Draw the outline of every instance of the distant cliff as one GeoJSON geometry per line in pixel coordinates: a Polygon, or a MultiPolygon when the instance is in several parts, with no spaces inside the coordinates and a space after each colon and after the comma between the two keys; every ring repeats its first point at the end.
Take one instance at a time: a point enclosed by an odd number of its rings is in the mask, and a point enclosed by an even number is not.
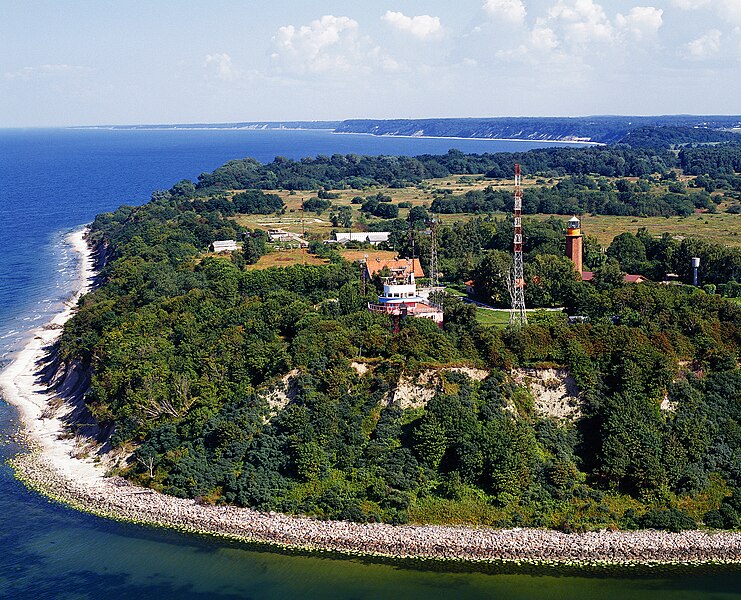
{"type": "Polygon", "coordinates": [[[610,144],[619,142],[630,132],[638,128],[655,127],[675,127],[698,128],[709,130],[726,130],[741,127],[741,116],[695,116],[682,115],[676,116],[633,117],[629,116],[557,117],[446,118],[377,120],[363,119],[345,120],[334,131],[341,133],[365,133],[378,135],[431,136],[448,137],[568,141],[586,141],[610,144]]]}

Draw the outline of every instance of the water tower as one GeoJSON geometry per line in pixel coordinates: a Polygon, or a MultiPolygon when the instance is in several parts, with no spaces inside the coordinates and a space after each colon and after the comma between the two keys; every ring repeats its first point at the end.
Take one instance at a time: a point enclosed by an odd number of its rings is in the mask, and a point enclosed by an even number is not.
{"type": "Polygon", "coordinates": [[[581,230],[580,220],[575,215],[567,222],[566,243],[566,256],[572,261],[577,272],[581,274],[583,270],[583,236],[581,230]]]}
{"type": "Polygon", "coordinates": [[[693,284],[696,288],[699,282],[698,271],[700,264],[700,257],[694,257],[691,259],[691,263],[693,271],[693,284]]]}

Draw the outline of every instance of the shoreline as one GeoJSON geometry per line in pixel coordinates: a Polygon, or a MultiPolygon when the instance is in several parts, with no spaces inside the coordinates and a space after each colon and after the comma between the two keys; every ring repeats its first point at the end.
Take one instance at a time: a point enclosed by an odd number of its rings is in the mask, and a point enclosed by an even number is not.
{"type": "Polygon", "coordinates": [[[447,139],[458,140],[516,142],[523,142],[553,144],[568,144],[588,146],[608,146],[609,144],[601,142],[578,140],[569,140],[563,139],[559,140],[553,139],[534,139],[512,138],[477,137],[447,136],[420,135],[400,134],[381,134],[366,132],[361,132],[341,131],[331,130],[332,133],[338,135],[362,135],[383,138],[431,139],[439,139],[443,140],[447,139]]]}
{"type": "Polygon", "coordinates": [[[526,142],[542,144],[557,144],[591,146],[606,146],[610,144],[589,140],[567,139],[535,139],[462,136],[443,136],[399,134],[382,134],[367,132],[339,131],[329,128],[299,128],[281,127],[271,128],[249,127],[180,127],[170,126],[166,127],[144,126],[140,127],[110,126],[75,126],[67,129],[81,130],[128,131],[271,131],[319,131],[339,135],[358,135],[385,138],[456,140],[516,142],[526,142]]]}
{"type": "MultiPolygon", "coordinates": [[[[31,452],[18,455],[11,461],[17,477],[31,489],[76,509],[110,519],[216,537],[291,553],[317,553],[404,564],[418,568],[447,568],[452,564],[466,570],[589,569],[677,569],[715,566],[738,569],[741,564],[741,532],[688,531],[677,534],[659,531],[604,531],[570,534],[540,529],[492,529],[457,526],[365,524],[315,519],[230,506],[213,506],[162,494],[151,489],[138,487],[119,477],[106,477],[104,460],[92,460],[66,428],[65,419],[76,407],[64,403],[55,411],[61,400],[56,388],[66,388],[75,369],[67,371],[61,386],[50,384],[46,375],[39,372],[51,362],[50,350],[83,293],[91,289],[94,272],[92,252],[85,239],[85,230],[68,235],[69,244],[81,255],[78,290],[51,322],[30,332],[32,338],[0,374],[0,384],[5,400],[18,408],[31,452]]],[[[77,373],[75,388],[83,378],[77,373]]]]}

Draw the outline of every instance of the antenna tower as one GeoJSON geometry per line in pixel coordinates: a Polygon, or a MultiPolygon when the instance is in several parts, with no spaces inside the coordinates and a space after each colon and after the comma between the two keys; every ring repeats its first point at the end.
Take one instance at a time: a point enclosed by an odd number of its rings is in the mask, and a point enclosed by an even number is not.
{"type": "Polygon", "coordinates": [[[515,164],[515,179],[513,223],[514,227],[513,265],[511,287],[511,292],[512,307],[509,321],[510,325],[521,326],[527,324],[527,317],[525,308],[524,291],[525,286],[523,260],[522,211],[522,200],[523,196],[521,184],[521,172],[519,164],[515,164]]]}
{"type": "Polygon", "coordinates": [[[439,287],[439,275],[438,258],[436,234],[437,220],[433,213],[430,223],[431,238],[430,259],[429,269],[430,271],[430,287],[435,288],[439,287]]]}

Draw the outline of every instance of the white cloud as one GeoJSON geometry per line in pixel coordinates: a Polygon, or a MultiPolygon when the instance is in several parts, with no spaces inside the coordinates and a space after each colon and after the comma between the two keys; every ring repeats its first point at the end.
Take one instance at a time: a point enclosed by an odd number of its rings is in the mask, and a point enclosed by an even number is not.
{"type": "Polygon", "coordinates": [[[325,15],[307,25],[296,27],[292,25],[280,27],[273,39],[275,49],[271,56],[272,63],[283,71],[300,73],[345,72],[354,68],[359,50],[359,24],[353,19],[343,16],[325,15]]]}
{"type": "Polygon", "coordinates": [[[273,38],[273,51],[270,56],[272,65],[276,72],[291,76],[321,75],[329,78],[336,77],[362,76],[374,71],[393,72],[403,70],[403,65],[391,57],[368,37],[361,34],[358,22],[348,17],[342,16],[326,15],[306,25],[300,26],[288,25],[280,28],[273,38]]]}
{"type": "Polygon", "coordinates": [[[721,14],[732,21],[737,23],[741,23],[741,1],[737,0],[721,0],[721,14]]]}
{"type": "Polygon", "coordinates": [[[84,66],[65,64],[44,64],[36,66],[26,66],[14,71],[5,72],[3,76],[7,79],[16,79],[27,80],[43,76],[59,76],[80,75],[93,72],[92,68],[84,66]]]}
{"type": "Polygon", "coordinates": [[[403,14],[402,12],[395,12],[389,10],[380,18],[385,22],[396,29],[410,34],[419,39],[428,39],[441,36],[443,28],[439,17],[427,15],[420,15],[411,17],[403,14]]]}
{"type": "Polygon", "coordinates": [[[696,10],[704,7],[710,4],[711,0],[671,0],[672,5],[679,8],[683,10],[696,10]]]}
{"type": "Polygon", "coordinates": [[[632,8],[627,15],[617,14],[615,21],[617,26],[627,32],[634,38],[638,40],[654,36],[663,24],[663,10],[653,7],[637,7],[632,8]]]}
{"type": "Polygon", "coordinates": [[[512,24],[523,24],[527,13],[523,0],[486,0],[483,6],[484,11],[494,20],[500,20],[512,24]]]}
{"type": "Polygon", "coordinates": [[[538,22],[532,30],[530,36],[530,42],[532,47],[537,50],[544,51],[550,51],[558,47],[559,43],[557,35],[551,28],[546,26],[541,22],[538,22]]]}
{"type": "Polygon", "coordinates": [[[706,8],[715,12],[723,18],[729,19],[734,22],[741,23],[741,0],[671,0],[671,5],[683,10],[697,10],[706,8]]]}
{"type": "Polygon", "coordinates": [[[229,54],[223,53],[208,54],[205,58],[204,66],[210,70],[217,78],[226,81],[230,81],[237,78],[238,74],[232,63],[232,60],[229,54]]]}
{"type": "Polygon", "coordinates": [[[564,35],[567,40],[576,44],[583,44],[595,41],[610,41],[613,36],[613,27],[601,5],[597,4],[592,0],[559,0],[556,4],[549,9],[548,14],[550,18],[560,23],[564,30],[564,35]]]}
{"type": "Polygon", "coordinates": [[[701,36],[687,44],[686,47],[687,54],[692,58],[700,60],[715,56],[720,50],[722,33],[716,29],[712,29],[707,31],[701,36]]]}

